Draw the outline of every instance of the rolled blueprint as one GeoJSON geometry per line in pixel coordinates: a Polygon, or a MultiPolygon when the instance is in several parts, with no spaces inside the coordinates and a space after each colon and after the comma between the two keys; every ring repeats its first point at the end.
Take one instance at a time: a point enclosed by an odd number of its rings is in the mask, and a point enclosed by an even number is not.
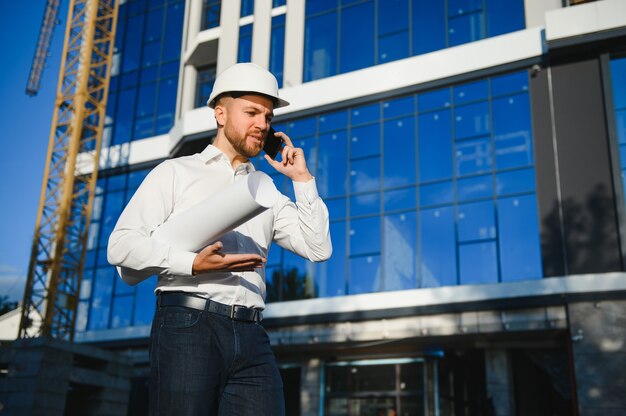
{"type": "Polygon", "coordinates": [[[179,249],[189,251],[197,251],[203,248],[227,232],[232,230],[263,212],[272,206],[278,197],[279,193],[270,177],[266,173],[255,171],[244,178],[237,181],[184,212],[168,220],[153,232],[152,237],[179,249]]]}

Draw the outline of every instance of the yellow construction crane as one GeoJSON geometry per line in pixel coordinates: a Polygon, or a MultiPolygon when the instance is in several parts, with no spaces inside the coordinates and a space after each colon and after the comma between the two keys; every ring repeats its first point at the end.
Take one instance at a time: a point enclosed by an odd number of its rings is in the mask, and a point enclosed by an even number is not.
{"type": "MultiPolygon", "coordinates": [[[[70,0],[58,85],[47,156],[24,297],[19,332],[19,338],[48,337],[69,340],[73,338],[87,240],[98,170],[102,133],[107,101],[118,11],[118,0],[70,0]]],[[[36,93],[51,38],[51,30],[56,22],[59,0],[48,0],[27,91],[31,95],[36,93]]]]}

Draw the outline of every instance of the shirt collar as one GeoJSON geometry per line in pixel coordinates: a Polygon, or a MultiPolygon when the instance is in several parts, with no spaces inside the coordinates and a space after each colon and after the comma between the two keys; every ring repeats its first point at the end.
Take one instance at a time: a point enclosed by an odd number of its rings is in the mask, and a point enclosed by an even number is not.
{"type": "MultiPolygon", "coordinates": [[[[209,144],[199,155],[200,159],[206,164],[215,159],[223,158],[227,163],[230,163],[224,153],[219,149],[211,144],[209,144]]],[[[250,161],[243,163],[236,170],[245,170],[247,174],[256,170],[250,161]]]]}

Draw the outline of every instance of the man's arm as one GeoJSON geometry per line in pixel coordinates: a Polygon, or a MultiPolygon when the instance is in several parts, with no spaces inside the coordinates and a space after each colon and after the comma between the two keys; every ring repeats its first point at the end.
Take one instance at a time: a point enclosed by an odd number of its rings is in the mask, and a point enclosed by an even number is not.
{"type": "Polygon", "coordinates": [[[317,191],[315,179],[305,182],[293,182],[296,202],[295,204],[286,198],[284,204],[280,205],[275,213],[275,220],[274,239],[280,246],[312,261],[318,262],[328,260],[332,254],[332,246],[329,228],[329,217],[327,208],[317,191]]]}
{"type": "Polygon", "coordinates": [[[221,252],[222,245],[219,241],[206,247],[198,253],[181,250],[151,238],[153,231],[166,221],[173,210],[175,201],[176,174],[173,164],[165,162],[158,166],[148,175],[122,213],[109,239],[107,254],[109,263],[118,266],[118,271],[125,282],[133,286],[155,274],[164,274],[188,277],[201,273],[216,271],[230,271],[234,272],[251,271],[261,267],[266,260],[257,254],[225,254],[221,252]]]}
{"type": "Polygon", "coordinates": [[[279,245],[312,261],[324,261],[330,258],[332,251],[332,246],[329,229],[329,217],[327,208],[318,193],[315,180],[309,172],[303,150],[299,148],[294,147],[292,141],[283,133],[276,133],[282,138],[286,145],[282,151],[282,161],[271,160],[266,154],[265,158],[276,170],[292,179],[294,187],[296,203],[295,204],[287,199],[275,209],[274,239],[279,245]]]}
{"type": "Polygon", "coordinates": [[[166,220],[173,210],[175,177],[174,166],[166,161],[151,171],[140,186],[123,211],[109,239],[107,254],[109,263],[118,266],[123,279],[130,284],[136,284],[154,274],[172,274],[186,276],[192,276],[192,265],[197,253],[180,250],[151,238],[152,232],[166,220]]]}

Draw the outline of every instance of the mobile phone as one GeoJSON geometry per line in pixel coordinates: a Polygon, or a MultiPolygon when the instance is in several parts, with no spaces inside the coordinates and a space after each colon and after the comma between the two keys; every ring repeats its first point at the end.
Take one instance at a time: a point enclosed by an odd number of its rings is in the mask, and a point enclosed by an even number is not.
{"type": "Polygon", "coordinates": [[[283,142],[280,137],[275,136],[275,130],[271,126],[266,136],[265,143],[263,149],[266,154],[270,156],[270,158],[275,159],[279,151],[281,150],[283,142]]]}

